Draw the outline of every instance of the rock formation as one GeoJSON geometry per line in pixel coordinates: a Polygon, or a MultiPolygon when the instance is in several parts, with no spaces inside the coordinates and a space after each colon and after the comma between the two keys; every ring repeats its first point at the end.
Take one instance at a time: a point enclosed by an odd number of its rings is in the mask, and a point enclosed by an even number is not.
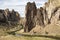
{"type": "Polygon", "coordinates": [[[44,25],[44,19],[43,8],[41,6],[40,9],[37,10],[37,23],[35,24],[40,25],[42,25],[40,26],[44,25]]]}
{"type": "Polygon", "coordinates": [[[35,19],[37,11],[37,9],[34,1],[33,3],[28,2],[26,6],[26,19],[25,30],[23,31],[28,32],[33,28],[34,28],[36,24],[35,19]]]}
{"type": "Polygon", "coordinates": [[[41,7],[38,9],[37,10],[36,6],[34,2],[32,3],[28,2],[26,6],[26,19],[25,30],[23,31],[27,32],[31,31],[36,25],[39,25],[44,27],[47,23],[48,25],[48,17],[47,12],[45,8],[41,7]]]}
{"type": "MultiPolygon", "coordinates": [[[[45,28],[42,30],[46,30],[46,28],[50,28],[47,26],[51,26],[52,30],[54,26],[51,25],[57,25],[60,26],[60,22],[59,24],[60,20],[60,1],[58,0],[48,0],[48,2],[46,2],[44,6],[37,9],[35,3],[34,2],[32,3],[28,2],[26,6],[26,23],[24,28],[25,30],[23,31],[28,32],[32,30],[32,32],[35,30],[36,30],[36,27],[38,31],[39,30],[41,29],[39,29],[37,28],[42,27],[45,28]],[[37,26],[38,26],[39,27],[37,27],[37,26]],[[34,28],[35,28],[35,29],[34,29],[34,28]]],[[[55,27],[56,27],[57,26],[55,26],[55,27]]],[[[58,30],[58,29],[57,28],[57,30],[58,30]]]]}
{"type": "Polygon", "coordinates": [[[2,22],[6,22],[5,14],[3,13],[5,13],[3,9],[2,11],[0,8],[0,24],[2,22]]]}
{"type": "Polygon", "coordinates": [[[58,20],[56,17],[60,15],[58,10],[60,9],[60,1],[58,0],[48,0],[47,4],[46,2],[45,5],[45,6],[47,10],[48,18],[51,24],[53,21],[52,21],[53,19],[56,23],[58,20]],[[57,19],[57,21],[54,20],[57,19]],[[52,18],[55,17],[54,19],[52,18]],[[57,13],[57,11],[58,11],[58,12],[57,13]]]}
{"type": "Polygon", "coordinates": [[[4,23],[8,25],[12,25],[18,23],[20,21],[20,17],[19,13],[13,10],[11,11],[8,10],[10,9],[1,10],[0,8],[0,24],[4,25],[2,24],[4,23]]]}

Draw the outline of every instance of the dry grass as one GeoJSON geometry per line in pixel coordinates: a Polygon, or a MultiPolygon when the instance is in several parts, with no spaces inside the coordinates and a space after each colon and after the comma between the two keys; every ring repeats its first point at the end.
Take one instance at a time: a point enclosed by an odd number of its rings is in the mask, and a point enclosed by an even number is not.
{"type": "Polygon", "coordinates": [[[0,40],[58,40],[56,39],[49,38],[41,37],[29,37],[19,36],[21,37],[17,36],[18,37],[11,35],[7,35],[9,36],[2,36],[1,35],[0,40]]]}

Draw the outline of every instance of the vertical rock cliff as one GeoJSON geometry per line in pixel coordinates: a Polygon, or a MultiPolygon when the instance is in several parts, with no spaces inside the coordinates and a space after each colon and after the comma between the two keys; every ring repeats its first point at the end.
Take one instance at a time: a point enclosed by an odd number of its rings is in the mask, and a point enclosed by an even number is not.
{"type": "Polygon", "coordinates": [[[60,33],[59,29],[60,31],[59,27],[60,29],[60,1],[58,0],[48,0],[48,2],[46,2],[44,6],[37,9],[35,4],[35,6],[34,7],[33,3],[28,2],[26,6],[26,19],[25,32],[30,32],[28,31],[33,32],[37,33],[37,32],[41,33],[42,31],[46,33],[46,32],[51,33],[60,33]],[[56,28],[57,28],[57,29],[56,30],[56,28]],[[39,32],[39,30],[40,30],[40,31],[39,32]],[[56,31],[58,32],[55,32],[56,31]]]}
{"type": "Polygon", "coordinates": [[[23,31],[28,32],[33,28],[34,28],[36,24],[35,19],[37,11],[37,9],[34,1],[33,3],[28,2],[26,6],[26,19],[25,30],[23,31]]]}

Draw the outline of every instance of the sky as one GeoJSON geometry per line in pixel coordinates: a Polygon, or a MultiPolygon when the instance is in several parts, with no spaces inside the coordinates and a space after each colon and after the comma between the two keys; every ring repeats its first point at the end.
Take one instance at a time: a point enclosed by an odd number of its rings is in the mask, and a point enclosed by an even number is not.
{"type": "Polygon", "coordinates": [[[18,11],[21,17],[25,17],[25,7],[27,3],[27,2],[31,2],[35,1],[37,8],[39,8],[44,5],[45,2],[47,2],[47,0],[0,0],[0,9],[4,9],[9,8],[9,10],[15,9],[13,10],[18,11]]]}

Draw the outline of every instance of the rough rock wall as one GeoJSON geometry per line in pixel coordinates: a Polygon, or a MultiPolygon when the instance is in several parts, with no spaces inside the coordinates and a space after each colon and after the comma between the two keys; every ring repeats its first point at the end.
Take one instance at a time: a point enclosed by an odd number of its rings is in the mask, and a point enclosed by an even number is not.
{"type": "Polygon", "coordinates": [[[40,9],[37,9],[37,15],[36,19],[37,17],[36,23],[37,21],[36,25],[44,26],[44,21],[45,17],[44,19],[45,14],[44,16],[45,11],[41,6],[40,9]]]}
{"type": "MultiPolygon", "coordinates": [[[[47,0],[49,1],[45,3],[45,6],[47,11],[48,17],[50,22],[52,22],[52,17],[53,17],[57,14],[58,14],[57,10],[59,10],[60,6],[60,1],[58,0],[47,0]],[[57,12],[57,13],[56,14],[56,12],[57,12]]],[[[55,17],[55,19],[56,19],[56,18],[55,17]]],[[[56,22],[57,22],[57,21],[56,20],[56,22]]]]}
{"type": "Polygon", "coordinates": [[[34,28],[36,24],[35,19],[37,11],[37,9],[34,1],[33,3],[28,2],[26,6],[26,19],[25,30],[23,31],[28,32],[33,28],[34,28]]]}

